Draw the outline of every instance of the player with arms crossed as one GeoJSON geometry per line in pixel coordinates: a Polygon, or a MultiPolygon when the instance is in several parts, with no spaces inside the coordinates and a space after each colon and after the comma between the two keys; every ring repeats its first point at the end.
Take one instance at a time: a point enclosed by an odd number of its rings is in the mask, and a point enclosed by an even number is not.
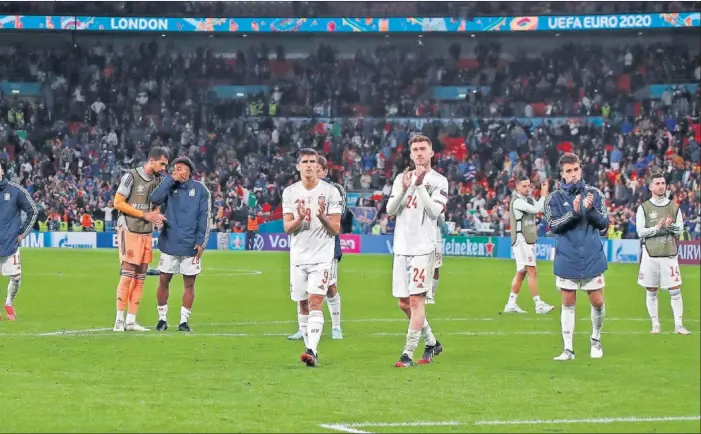
{"type": "Polygon", "coordinates": [[[538,213],[542,212],[545,199],[548,194],[548,182],[543,183],[541,187],[540,199],[535,203],[531,197],[531,183],[527,177],[520,177],[517,182],[515,191],[509,209],[511,239],[513,256],[516,262],[517,271],[513,281],[508,301],[504,309],[504,313],[527,313],[517,305],[516,300],[525,277],[528,276],[528,285],[535,304],[536,314],[545,314],[553,311],[554,307],[542,301],[539,295],[537,284],[536,251],[535,246],[537,239],[537,233],[535,217],[538,213]]]}
{"type": "Polygon", "coordinates": [[[285,232],[291,235],[290,250],[290,291],[291,299],[298,304],[298,320],[300,330],[303,334],[306,351],[301,355],[300,360],[310,367],[317,366],[318,356],[318,345],[323,331],[324,319],[322,305],[327,293],[332,271],[334,256],[334,238],[340,231],[340,221],[343,204],[339,191],[336,187],[318,178],[317,171],[318,167],[317,152],[312,149],[304,148],[299,151],[297,166],[301,180],[287,187],[283,192],[283,215],[285,232]]]}
{"type": "Polygon", "coordinates": [[[427,280],[434,271],[437,241],[437,218],[444,212],[447,201],[448,182],[446,178],[431,168],[431,159],[433,155],[432,144],[428,136],[418,135],[409,140],[411,159],[417,168],[413,171],[406,171],[396,177],[387,204],[387,213],[396,217],[392,287],[393,296],[398,299],[400,309],[409,317],[409,326],[404,349],[399,360],[395,363],[394,367],[407,367],[414,366],[413,355],[421,337],[425,344],[424,353],[418,364],[430,363],[443,349],[433,334],[425,313],[425,299],[432,290],[432,283],[427,280]]]}
{"type": "MultiPolygon", "coordinates": [[[[327,305],[332,322],[332,339],[337,340],[343,340],[341,325],[341,297],[337,290],[338,272],[338,267],[342,257],[342,252],[340,240],[340,235],[335,235],[335,241],[334,254],[326,299],[327,305]]],[[[329,180],[328,177],[328,163],[325,157],[317,155],[318,168],[317,173],[318,178],[332,185],[337,188],[341,197],[342,205],[341,217],[345,213],[346,205],[346,193],[344,188],[340,185],[329,180]]],[[[302,340],[304,336],[302,331],[298,330],[296,333],[288,337],[289,340],[302,340]]],[[[299,314],[299,304],[298,306],[298,316],[299,314]]]]}
{"type": "Polygon", "coordinates": [[[675,326],[674,332],[685,336],[692,333],[683,326],[683,304],[681,292],[681,278],[678,260],[678,239],[683,230],[683,218],[678,206],[675,202],[665,197],[666,187],[666,181],[663,172],[652,173],[650,180],[650,188],[652,195],[650,199],[642,203],[637,209],[636,220],[637,233],[642,243],[641,259],[638,280],[638,284],[646,288],[646,306],[652,322],[651,333],[655,334],[660,333],[660,324],[658,314],[658,287],[669,291],[675,326]]]}
{"type": "Polygon", "coordinates": [[[117,224],[117,233],[119,256],[121,264],[121,276],[117,290],[117,314],[114,328],[115,332],[132,331],[149,331],[135,322],[148,267],[153,255],[153,234],[154,225],[161,226],[165,219],[151,201],[151,195],[159,183],[158,175],[164,171],[168,164],[168,151],[164,148],[153,148],[148,155],[148,160],[144,165],[131,170],[122,177],[114,199],[114,208],[120,212],[117,224]],[[128,311],[125,322],[125,310],[128,304],[128,311]]]}
{"type": "Polygon", "coordinates": [[[0,234],[0,271],[3,276],[10,276],[5,305],[5,310],[9,320],[16,321],[16,314],[13,304],[21,283],[21,261],[19,248],[23,239],[31,232],[38,215],[38,209],[29,192],[20,185],[5,178],[3,168],[0,164],[0,226],[3,230],[0,234]],[[22,222],[22,210],[26,215],[25,223],[22,222]]]}
{"type": "Polygon", "coordinates": [[[206,247],[210,233],[209,225],[212,205],[210,192],[204,184],[192,179],[195,168],[191,160],[185,156],[176,158],[173,162],[174,169],[172,175],[167,176],[150,197],[154,204],[166,206],[166,220],[157,245],[161,253],[158,269],[160,273],[159,284],[157,292],[157,307],[159,319],[156,328],[159,332],[167,330],[167,320],[169,285],[174,274],[182,274],[184,287],[178,331],[190,332],[189,320],[195,295],[195,281],[201,270],[201,257],[206,247]]]}
{"type": "Polygon", "coordinates": [[[574,360],[573,340],[575,321],[576,290],[582,290],[588,294],[591,306],[592,333],[590,339],[590,356],[597,359],[603,357],[603,349],[600,341],[605,312],[603,291],[605,284],[603,273],[608,269],[607,260],[600,237],[600,231],[608,229],[609,221],[604,197],[600,190],[586,185],[582,179],[579,157],[571,153],[565,153],[560,157],[559,166],[563,180],[560,189],[554,191],[547,198],[545,204],[545,215],[551,230],[556,236],[557,242],[554,261],[554,273],[556,277],[556,285],[561,291],[562,301],[561,324],[564,347],[563,353],[553,359],[559,361],[574,360]]]}

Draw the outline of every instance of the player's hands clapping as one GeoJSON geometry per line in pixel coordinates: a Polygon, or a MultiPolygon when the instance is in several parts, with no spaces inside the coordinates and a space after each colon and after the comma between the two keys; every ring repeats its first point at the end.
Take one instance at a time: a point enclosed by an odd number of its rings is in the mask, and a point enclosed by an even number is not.
{"type": "Polygon", "coordinates": [[[323,219],[324,214],[325,216],[326,208],[326,203],[324,202],[322,202],[318,204],[317,216],[319,219],[323,219]]]}
{"type": "Polygon", "coordinates": [[[549,184],[547,180],[541,184],[541,191],[540,189],[541,195],[541,197],[547,197],[549,193],[549,184]]]}
{"type": "Polygon", "coordinates": [[[403,188],[405,191],[409,188],[411,184],[412,172],[410,171],[408,167],[407,167],[403,173],[402,180],[402,184],[403,188]]]}
{"type": "Polygon", "coordinates": [[[427,168],[423,166],[417,166],[415,171],[416,177],[415,185],[419,187],[422,183],[424,178],[428,172],[427,168]]]}
{"type": "Polygon", "coordinates": [[[580,212],[581,204],[581,196],[579,193],[575,198],[573,202],[573,208],[576,213],[578,213],[580,212]]]}
{"type": "Polygon", "coordinates": [[[302,220],[304,220],[306,216],[306,208],[303,200],[297,203],[297,211],[298,217],[302,220]]]}
{"type": "Polygon", "coordinates": [[[594,197],[592,193],[588,193],[584,200],[584,205],[585,209],[591,209],[594,201],[594,197]]]}

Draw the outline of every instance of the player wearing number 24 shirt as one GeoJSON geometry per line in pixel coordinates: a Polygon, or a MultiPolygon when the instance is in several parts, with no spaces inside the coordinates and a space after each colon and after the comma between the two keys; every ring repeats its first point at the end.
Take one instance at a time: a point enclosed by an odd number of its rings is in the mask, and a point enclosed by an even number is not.
{"type": "Polygon", "coordinates": [[[410,320],[405,346],[399,361],[395,363],[394,367],[405,367],[414,366],[413,354],[421,337],[425,345],[424,353],[418,364],[430,363],[434,357],[442,351],[442,347],[433,334],[425,314],[425,299],[432,298],[432,282],[437,240],[437,220],[444,211],[447,202],[448,180],[430,167],[433,154],[432,144],[428,136],[416,135],[409,141],[410,157],[417,168],[413,171],[406,171],[395,179],[387,205],[387,214],[396,216],[396,223],[393,248],[394,256],[392,284],[393,297],[398,298],[400,308],[410,320]]]}

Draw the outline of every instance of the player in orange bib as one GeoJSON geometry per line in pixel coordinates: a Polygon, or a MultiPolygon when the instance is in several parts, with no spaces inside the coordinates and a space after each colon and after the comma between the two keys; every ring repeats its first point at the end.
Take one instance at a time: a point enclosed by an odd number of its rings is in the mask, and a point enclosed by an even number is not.
{"type": "Polygon", "coordinates": [[[114,199],[114,208],[120,212],[117,224],[117,235],[119,255],[121,266],[121,276],[117,291],[117,314],[114,328],[115,332],[132,331],[149,331],[135,322],[143,289],[148,266],[152,259],[153,247],[152,233],[155,226],[161,227],[165,219],[151,202],[151,195],[159,183],[158,175],[164,171],[168,164],[168,151],[164,148],[154,148],[149,152],[148,160],[144,165],[131,170],[122,177],[114,199]]]}

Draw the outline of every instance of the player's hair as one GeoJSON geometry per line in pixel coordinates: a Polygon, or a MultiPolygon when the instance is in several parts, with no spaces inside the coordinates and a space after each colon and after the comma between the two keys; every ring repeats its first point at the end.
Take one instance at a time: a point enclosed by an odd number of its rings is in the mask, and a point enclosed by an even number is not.
{"type": "Polygon", "coordinates": [[[652,183],[653,180],[658,178],[662,178],[666,180],[664,173],[660,171],[656,171],[652,173],[651,173],[648,180],[649,183],[652,183]]]}
{"type": "Polygon", "coordinates": [[[317,162],[321,167],[323,170],[327,170],[328,166],[328,162],[326,158],[324,156],[320,155],[318,155],[317,158],[317,162]]]}
{"type": "Polygon", "coordinates": [[[518,176],[517,180],[517,184],[518,184],[524,181],[530,181],[530,178],[524,175],[520,175],[522,176],[518,176]]]}
{"type": "Polygon", "coordinates": [[[576,154],[570,153],[564,153],[560,158],[558,164],[561,171],[563,170],[565,164],[580,164],[580,160],[578,156],[576,154]]]}
{"type": "Polygon", "coordinates": [[[414,136],[410,139],[408,143],[410,149],[412,144],[422,142],[427,142],[432,149],[432,142],[428,137],[424,135],[419,134],[414,136]]]}
{"type": "Polygon", "coordinates": [[[169,154],[168,150],[164,147],[155,147],[150,150],[148,155],[148,159],[155,159],[155,160],[159,159],[164,156],[168,159],[169,159],[169,154]]]}
{"type": "Polygon", "coordinates": [[[304,156],[308,156],[313,155],[318,157],[318,152],[315,150],[311,148],[303,148],[299,150],[297,160],[298,164],[300,162],[302,157],[304,156]]]}
{"type": "Polygon", "coordinates": [[[185,164],[190,170],[190,176],[194,175],[195,171],[195,166],[193,162],[186,156],[182,156],[178,157],[172,161],[172,165],[174,166],[177,164],[185,164]]]}

